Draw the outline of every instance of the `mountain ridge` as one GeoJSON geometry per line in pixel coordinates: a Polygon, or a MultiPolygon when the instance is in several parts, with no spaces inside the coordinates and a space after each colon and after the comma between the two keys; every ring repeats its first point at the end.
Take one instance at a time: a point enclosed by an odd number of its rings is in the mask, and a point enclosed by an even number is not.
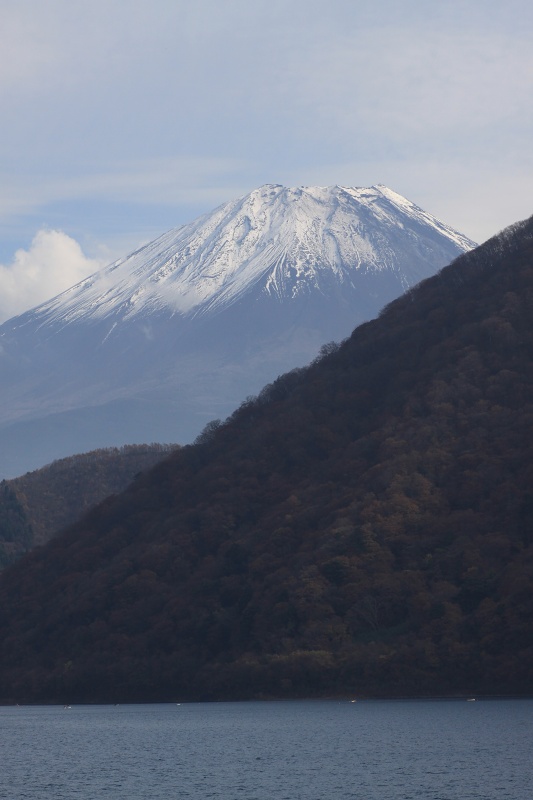
{"type": "Polygon", "coordinates": [[[533,480],[531,450],[533,412],[533,217],[466,255],[389,305],[378,319],[360,325],[342,345],[330,349],[310,367],[286,373],[246,402],[223,424],[208,428],[197,445],[184,447],[54,541],[4,572],[0,578],[0,681],[6,701],[105,702],[345,695],[376,696],[530,695],[532,690],[533,480]]]}
{"type": "MultiPolygon", "coordinates": [[[[364,230],[364,218],[355,219],[349,226],[341,219],[340,226],[348,226],[350,237],[339,246],[339,237],[333,237],[335,216],[348,197],[351,205],[355,200],[362,214],[369,208],[380,222],[396,227],[404,227],[392,211],[400,211],[407,217],[443,234],[461,250],[467,250],[476,244],[382,184],[362,189],[342,186],[289,188],[267,183],[248,195],[222,205],[191,223],[176,228],[85,279],[30,312],[47,321],[54,318],[54,310],[62,309],[57,319],[67,324],[80,316],[106,317],[120,310],[126,318],[139,313],[147,306],[153,311],[165,308],[184,314],[206,313],[224,304],[225,295],[230,303],[274,267],[265,282],[265,288],[282,297],[286,294],[278,288],[285,283],[274,278],[287,258],[291,237],[296,240],[296,253],[287,260],[298,275],[305,263],[312,277],[325,268],[343,274],[342,264],[349,264],[352,270],[360,268],[382,270],[388,266],[382,255],[379,259],[370,242],[365,240],[357,228],[364,230]],[[146,281],[156,284],[177,276],[178,287],[171,298],[146,289],[146,281]],[[114,295],[105,290],[109,276],[125,267],[131,283],[122,277],[114,295]],[[92,294],[88,308],[79,308],[75,298],[96,285],[96,297],[92,294]],[[310,206],[309,211],[291,216],[288,207],[295,199],[310,206]],[[332,237],[331,252],[317,240],[332,237]],[[262,251],[260,266],[255,265],[257,243],[262,251]],[[311,248],[307,240],[314,232],[317,236],[311,248]],[[235,272],[243,278],[242,283],[231,280],[235,272]],[[209,242],[216,242],[214,254],[209,252],[209,242]],[[215,274],[206,274],[205,269],[214,266],[215,274]],[[265,257],[265,246],[270,246],[273,252],[265,257]],[[339,253],[340,247],[348,249],[353,248],[344,255],[339,253]],[[252,239],[251,244],[239,250],[247,239],[252,239]],[[286,234],[282,227],[290,227],[290,236],[286,234]],[[143,306],[143,293],[149,296],[143,306]]],[[[404,279],[404,289],[413,284],[404,279]]],[[[298,293],[297,283],[292,285],[293,292],[298,293]]]]}
{"type": "Polygon", "coordinates": [[[109,496],[122,490],[141,472],[151,467],[171,452],[174,447],[160,444],[145,444],[113,448],[75,455],[58,461],[14,479],[0,482],[0,570],[36,546],[41,546],[88,510],[109,496]]]}

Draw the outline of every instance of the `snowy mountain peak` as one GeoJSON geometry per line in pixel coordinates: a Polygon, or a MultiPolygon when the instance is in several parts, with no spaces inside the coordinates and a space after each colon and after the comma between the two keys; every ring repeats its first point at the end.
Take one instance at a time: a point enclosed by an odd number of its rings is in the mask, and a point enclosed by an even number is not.
{"type": "Polygon", "coordinates": [[[285,187],[269,183],[167,234],[86,279],[54,299],[0,325],[0,476],[12,476],[73,453],[139,441],[193,441],[208,420],[225,417],[247,396],[288,370],[310,363],[325,342],[346,338],[358,324],[373,318],[408,287],[430,276],[474,244],[388,187],[285,187]]]}
{"type": "Polygon", "coordinates": [[[399,255],[416,240],[419,253],[434,256],[435,247],[451,246],[454,256],[471,248],[473,243],[386,186],[378,185],[367,188],[341,187],[287,187],[268,183],[240,198],[226,203],[188,224],[172,230],[123,259],[96,273],[34,311],[41,320],[65,324],[81,318],[113,318],[116,322],[161,311],[195,316],[214,313],[228,307],[251,290],[284,302],[314,290],[325,291],[332,281],[339,285],[352,285],[358,273],[387,270],[400,271],[400,283],[404,289],[423,278],[415,264],[402,264],[399,255]]]}

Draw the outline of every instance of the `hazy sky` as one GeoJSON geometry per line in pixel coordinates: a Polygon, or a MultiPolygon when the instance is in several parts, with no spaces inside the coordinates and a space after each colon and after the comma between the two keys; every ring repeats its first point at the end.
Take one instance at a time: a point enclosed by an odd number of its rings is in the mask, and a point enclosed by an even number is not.
{"type": "Polygon", "coordinates": [[[533,214],[533,4],[523,0],[280,0],[0,0],[0,321],[47,298],[147,240],[261,184],[366,186],[383,182],[476,241],[482,241],[505,226],[533,214]]]}

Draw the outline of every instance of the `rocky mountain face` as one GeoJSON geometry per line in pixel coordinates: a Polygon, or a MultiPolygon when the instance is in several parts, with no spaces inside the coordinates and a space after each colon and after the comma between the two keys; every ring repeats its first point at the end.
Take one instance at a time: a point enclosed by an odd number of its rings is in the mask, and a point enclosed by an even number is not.
{"type": "Polygon", "coordinates": [[[385,186],[358,188],[330,187],[288,188],[269,184],[163,236],[38,307],[0,326],[0,477],[11,477],[71,453],[142,441],[190,442],[212,418],[224,418],[245,398],[284,371],[310,362],[324,343],[345,338],[357,324],[376,316],[384,305],[473,246],[470,241],[385,186]]]}

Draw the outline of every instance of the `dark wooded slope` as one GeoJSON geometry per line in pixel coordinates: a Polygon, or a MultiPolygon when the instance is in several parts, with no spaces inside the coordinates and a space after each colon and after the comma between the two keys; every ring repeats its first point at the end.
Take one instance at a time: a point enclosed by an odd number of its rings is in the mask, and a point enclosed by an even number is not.
{"type": "Polygon", "coordinates": [[[380,318],[357,329],[345,344],[307,369],[288,373],[243,406],[222,427],[211,426],[201,444],[177,452],[118,497],[110,499],[65,534],[4,572],[0,580],[0,682],[4,700],[143,700],[306,695],[336,693],[412,695],[463,693],[523,694],[533,692],[533,527],[533,220],[514,227],[461,259],[387,308],[380,318]]]}

